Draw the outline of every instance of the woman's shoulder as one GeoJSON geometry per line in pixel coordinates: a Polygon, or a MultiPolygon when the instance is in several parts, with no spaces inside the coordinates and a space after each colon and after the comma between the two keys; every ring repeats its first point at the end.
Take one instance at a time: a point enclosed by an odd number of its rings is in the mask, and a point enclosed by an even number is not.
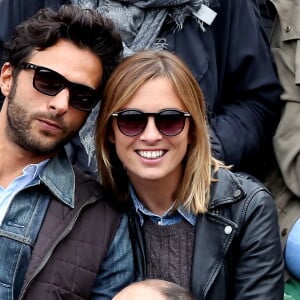
{"type": "Polygon", "coordinates": [[[263,183],[253,176],[245,173],[237,172],[233,172],[227,169],[221,168],[213,175],[217,182],[213,182],[211,189],[211,200],[209,206],[212,207],[221,206],[226,204],[230,204],[241,207],[245,211],[249,209],[254,209],[260,206],[271,208],[276,212],[274,200],[270,192],[263,183]]]}
{"type": "Polygon", "coordinates": [[[225,169],[219,169],[216,175],[217,181],[213,185],[208,210],[212,214],[231,221],[235,223],[239,232],[250,228],[254,231],[268,228],[278,229],[278,220],[276,206],[273,198],[271,194],[268,190],[259,180],[252,176],[244,173],[235,173],[225,169]]]}

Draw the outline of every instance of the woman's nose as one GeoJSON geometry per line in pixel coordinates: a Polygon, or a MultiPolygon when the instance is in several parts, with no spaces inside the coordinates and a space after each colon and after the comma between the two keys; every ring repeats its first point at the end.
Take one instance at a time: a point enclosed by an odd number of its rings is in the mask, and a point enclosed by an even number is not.
{"type": "Polygon", "coordinates": [[[156,126],[154,117],[153,116],[149,116],[151,117],[148,117],[148,121],[145,128],[140,137],[141,140],[150,141],[156,141],[162,139],[162,135],[156,126]]]}

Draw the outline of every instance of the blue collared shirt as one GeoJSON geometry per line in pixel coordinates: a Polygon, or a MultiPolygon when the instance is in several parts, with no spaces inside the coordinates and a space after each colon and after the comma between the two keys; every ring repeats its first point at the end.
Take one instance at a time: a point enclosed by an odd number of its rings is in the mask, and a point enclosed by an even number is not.
{"type": "Polygon", "coordinates": [[[185,219],[187,221],[193,226],[195,226],[197,217],[196,215],[192,213],[187,211],[181,206],[179,206],[177,210],[173,212],[172,213],[173,205],[161,216],[158,215],[154,213],[149,210],[141,203],[136,194],[132,185],[130,183],[129,189],[130,195],[133,201],[134,206],[136,211],[139,216],[141,226],[143,226],[144,220],[144,215],[149,216],[152,221],[157,224],[163,226],[172,225],[176,224],[185,219]]]}
{"type": "Polygon", "coordinates": [[[31,164],[27,166],[23,169],[23,173],[12,181],[6,188],[0,187],[0,226],[10,205],[15,195],[20,191],[24,189],[28,186],[32,184],[36,183],[40,174],[49,160],[48,159],[36,164],[31,164]]]}

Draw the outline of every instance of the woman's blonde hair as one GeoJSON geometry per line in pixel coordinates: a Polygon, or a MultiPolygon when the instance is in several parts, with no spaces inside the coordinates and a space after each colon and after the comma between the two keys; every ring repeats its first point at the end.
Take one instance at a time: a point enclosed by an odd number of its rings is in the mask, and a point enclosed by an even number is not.
{"type": "Polygon", "coordinates": [[[96,137],[97,159],[101,183],[122,202],[129,202],[128,189],[129,179],[116,153],[114,144],[109,141],[109,138],[112,134],[112,113],[122,110],[141,86],[151,79],[160,77],[167,78],[173,86],[175,92],[181,101],[186,111],[191,113],[189,134],[190,136],[190,143],[183,164],[183,171],[181,184],[176,191],[175,204],[175,208],[181,205],[186,209],[196,214],[206,212],[210,194],[210,185],[213,180],[212,173],[220,167],[224,167],[222,163],[212,157],[206,118],[205,102],[201,91],[197,82],[185,64],[175,55],[167,51],[146,50],[137,53],[123,60],[115,70],[111,76],[106,86],[96,126],[96,137]]]}

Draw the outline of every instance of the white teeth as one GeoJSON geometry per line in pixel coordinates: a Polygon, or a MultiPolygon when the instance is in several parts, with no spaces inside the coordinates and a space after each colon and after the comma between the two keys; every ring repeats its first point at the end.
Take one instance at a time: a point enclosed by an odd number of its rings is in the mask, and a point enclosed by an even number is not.
{"type": "Polygon", "coordinates": [[[143,157],[149,159],[154,159],[158,158],[162,156],[164,152],[161,150],[157,151],[138,151],[138,154],[143,157]]]}

